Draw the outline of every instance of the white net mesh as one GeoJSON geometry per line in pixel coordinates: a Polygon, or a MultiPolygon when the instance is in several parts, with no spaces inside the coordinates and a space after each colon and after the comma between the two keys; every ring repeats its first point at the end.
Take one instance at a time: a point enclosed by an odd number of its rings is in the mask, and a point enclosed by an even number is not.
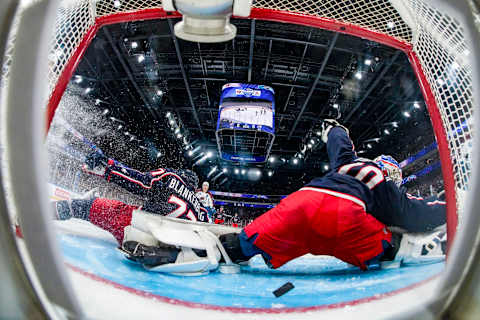
{"type": "MultiPolygon", "coordinates": [[[[463,32],[456,21],[435,9],[430,7],[422,0],[401,1],[397,0],[347,0],[343,1],[333,0],[256,0],[253,6],[260,10],[275,10],[290,13],[303,18],[326,19],[352,25],[412,45],[432,90],[447,134],[457,193],[467,189],[470,172],[471,148],[472,131],[473,109],[470,67],[468,61],[469,51],[462,36],[463,32]]],[[[123,13],[131,13],[146,9],[161,8],[161,0],[63,0],[57,16],[56,36],[53,40],[52,52],[50,56],[50,72],[49,76],[50,92],[55,88],[70,59],[79,47],[90,28],[94,27],[96,18],[123,13]]],[[[8,75],[9,57],[2,71],[3,75],[8,75]]]]}
{"type": "Polygon", "coordinates": [[[49,63],[50,67],[49,77],[50,93],[54,90],[59,77],[65,69],[65,67],[74,53],[78,48],[82,40],[90,28],[95,22],[94,12],[90,1],[78,1],[66,0],[62,2],[57,14],[56,27],[56,34],[54,39],[52,39],[52,50],[49,56],[49,63]]]}
{"type": "Polygon", "coordinates": [[[270,9],[331,19],[342,22],[362,27],[368,30],[388,35],[402,41],[410,42],[412,38],[412,34],[411,30],[388,0],[348,0],[344,1],[332,0],[323,1],[311,0],[257,0],[253,6],[257,8],[270,9]]]}
{"type": "Polygon", "coordinates": [[[465,43],[459,24],[451,18],[425,5],[412,1],[412,7],[422,20],[418,21],[418,39],[414,44],[414,50],[417,54],[422,64],[423,69],[434,95],[442,118],[443,124],[449,138],[448,140],[451,152],[451,158],[454,168],[456,188],[465,190],[468,185],[471,163],[471,148],[466,147],[471,142],[473,127],[473,112],[471,68],[467,61],[470,53],[465,43]]]}

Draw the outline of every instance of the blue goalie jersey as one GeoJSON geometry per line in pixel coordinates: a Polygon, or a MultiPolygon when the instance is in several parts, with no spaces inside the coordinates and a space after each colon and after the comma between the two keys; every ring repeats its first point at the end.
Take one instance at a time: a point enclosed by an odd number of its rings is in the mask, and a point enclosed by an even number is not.
{"type": "Polygon", "coordinates": [[[446,222],[446,211],[445,202],[434,197],[426,199],[409,195],[403,187],[399,187],[390,179],[384,176],[377,164],[371,160],[357,157],[352,143],[346,131],[340,127],[333,127],[328,134],[327,150],[330,162],[331,171],[323,177],[313,179],[307,186],[332,190],[356,197],[365,204],[366,212],[372,215],[385,225],[399,227],[409,232],[423,232],[432,230],[446,222]]]}

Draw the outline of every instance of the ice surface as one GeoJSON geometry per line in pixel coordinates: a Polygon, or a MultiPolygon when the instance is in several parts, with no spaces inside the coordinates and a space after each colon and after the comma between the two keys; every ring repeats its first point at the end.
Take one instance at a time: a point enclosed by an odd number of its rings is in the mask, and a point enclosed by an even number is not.
{"type": "Polygon", "coordinates": [[[225,274],[214,272],[206,276],[188,277],[148,272],[138,265],[125,260],[121,254],[115,250],[117,244],[110,234],[91,225],[87,222],[73,219],[65,222],[55,222],[60,231],[58,236],[66,263],[78,272],[83,272],[112,286],[117,286],[134,294],[157,299],[163,302],[169,301],[176,304],[194,304],[205,307],[225,307],[230,310],[237,308],[241,310],[248,308],[254,310],[319,307],[371,299],[408,287],[439,274],[445,268],[443,263],[387,270],[363,271],[330,257],[305,256],[295,260],[276,270],[269,269],[260,257],[254,257],[248,266],[243,267],[240,274],[225,274]],[[288,281],[292,282],[296,288],[276,299],[272,292],[288,281]]]}

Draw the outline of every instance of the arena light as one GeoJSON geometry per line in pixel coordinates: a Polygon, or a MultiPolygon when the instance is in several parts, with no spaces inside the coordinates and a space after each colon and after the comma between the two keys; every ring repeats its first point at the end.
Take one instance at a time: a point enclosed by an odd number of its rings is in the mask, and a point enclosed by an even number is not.
{"type": "Polygon", "coordinates": [[[324,170],[327,171],[329,170],[329,165],[327,164],[326,163],[323,167],[324,170]]]}
{"type": "Polygon", "coordinates": [[[268,171],[268,175],[270,178],[273,174],[273,171],[269,170],[271,171],[268,171]]]}
{"type": "Polygon", "coordinates": [[[211,181],[214,181],[220,177],[222,174],[223,176],[223,172],[221,171],[211,179],[213,180],[211,181]]]}
{"type": "Polygon", "coordinates": [[[222,171],[223,173],[227,173],[228,171],[228,169],[227,168],[223,168],[222,171]]]}
{"type": "Polygon", "coordinates": [[[218,185],[222,185],[229,180],[228,179],[226,176],[225,178],[220,181],[218,185]]]}
{"type": "Polygon", "coordinates": [[[369,59],[365,59],[364,63],[366,64],[364,65],[370,66],[372,64],[372,60],[368,58],[369,59]]]}
{"type": "Polygon", "coordinates": [[[235,168],[234,171],[235,174],[239,174],[239,172],[240,172],[238,168],[235,168]]]}
{"type": "Polygon", "coordinates": [[[242,169],[241,172],[242,175],[245,175],[246,171],[245,169],[242,169]]]}
{"type": "Polygon", "coordinates": [[[213,157],[213,152],[212,151],[208,151],[206,155],[207,158],[209,158],[213,157]]]}
{"type": "Polygon", "coordinates": [[[201,148],[201,146],[198,146],[194,148],[192,152],[194,152],[192,154],[200,150],[201,148]]]}
{"type": "Polygon", "coordinates": [[[134,42],[131,42],[131,47],[132,49],[136,49],[138,47],[138,43],[136,41],[132,41],[134,42]]]}
{"type": "Polygon", "coordinates": [[[176,36],[187,41],[208,43],[223,42],[231,40],[236,36],[236,27],[230,23],[230,18],[232,14],[240,17],[249,17],[253,0],[204,0],[200,1],[182,0],[163,0],[162,3],[164,11],[179,11],[182,15],[182,21],[175,24],[174,31],[176,36]]]}
{"type": "Polygon", "coordinates": [[[197,161],[193,164],[196,165],[203,163],[207,158],[207,156],[202,153],[201,156],[201,158],[197,160],[197,161]]]}
{"type": "Polygon", "coordinates": [[[188,156],[192,156],[194,152],[191,150],[188,152],[188,156]]]}
{"type": "Polygon", "coordinates": [[[294,165],[298,164],[298,159],[296,158],[293,159],[293,164],[296,164],[294,165]]]}
{"type": "Polygon", "coordinates": [[[272,163],[274,163],[276,159],[275,158],[274,156],[270,156],[269,158],[269,162],[272,163]]]}
{"type": "Polygon", "coordinates": [[[214,166],[207,175],[207,178],[209,178],[212,174],[216,172],[217,168],[217,166],[214,166]]]}
{"type": "MultiPolygon", "coordinates": [[[[194,156],[195,157],[191,160],[195,160],[194,161],[204,156],[204,153],[203,152],[199,154],[194,156]]],[[[205,157],[204,157],[205,159],[207,158],[205,157]]]]}
{"type": "Polygon", "coordinates": [[[141,63],[145,60],[145,56],[142,54],[138,56],[137,60],[140,64],[141,63]]]}

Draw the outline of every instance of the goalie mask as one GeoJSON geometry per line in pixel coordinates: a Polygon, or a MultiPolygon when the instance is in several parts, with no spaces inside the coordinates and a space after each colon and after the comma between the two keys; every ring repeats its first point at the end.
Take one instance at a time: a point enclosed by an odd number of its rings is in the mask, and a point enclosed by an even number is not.
{"type": "Polygon", "coordinates": [[[374,159],[374,161],[381,169],[385,177],[388,177],[393,180],[396,185],[400,186],[402,182],[402,171],[399,164],[392,156],[386,155],[381,155],[374,159]]]}

